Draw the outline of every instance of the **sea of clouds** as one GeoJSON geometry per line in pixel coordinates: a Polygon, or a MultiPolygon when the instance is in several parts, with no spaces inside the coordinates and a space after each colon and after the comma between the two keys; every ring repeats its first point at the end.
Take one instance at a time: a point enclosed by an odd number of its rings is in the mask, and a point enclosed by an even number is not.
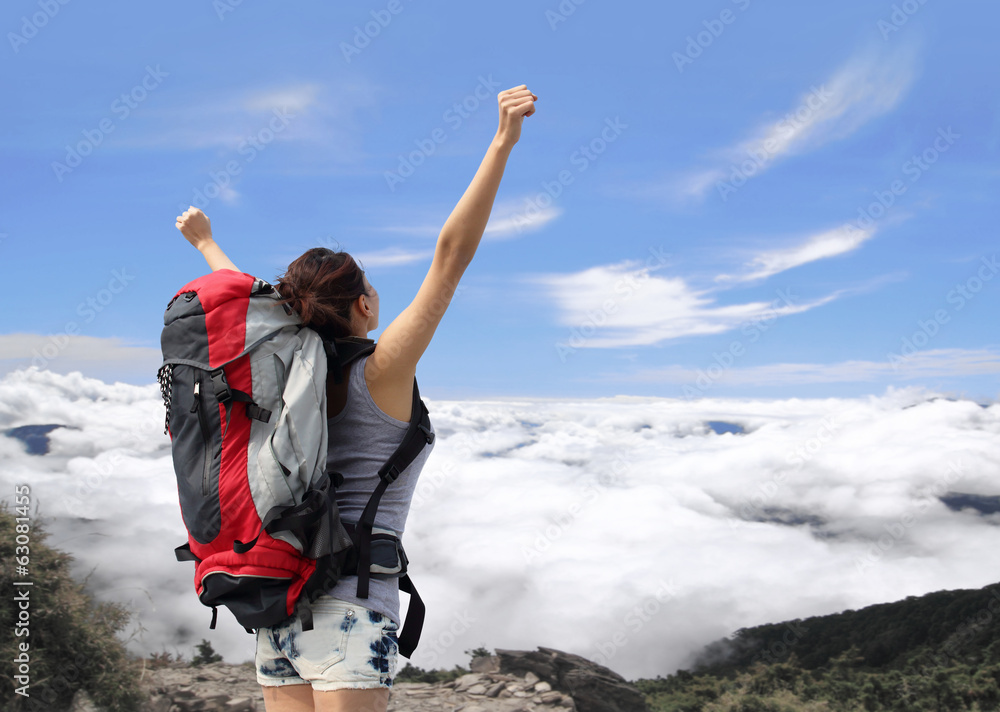
{"type": "MultiPolygon", "coordinates": [[[[470,649],[553,647],[599,661],[628,678],[663,676],[687,665],[704,645],[744,627],[836,612],[943,589],[980,587],[997,581],[1000,515],[950,509],[938,498],[949,492],[1000,495],[1000,405],[948,399],[924,389],[910,388],[854,399],[672,399],[627,397],[581,400],[426,401],[439,438],[418,483],[404,537],[412,577],[428,608],[423,637],[410,663],[425,668],[467,665],[470,649]]],[[[192,657],[195,644],[204,637],[232,663],[253,658],[254,641],[225,609],[216,630],[207,629],[212,612],[196,600],[192,563],[176,563],[173,548],[185,542],[159,386],[135,386],[31,369],[9,373],[0,380],[0,432],[23,425],[63,425],[49,433],[50,453],[33,456],[19,439],[0,436],[0,499],[13,502],[15,485],[30,485],[33,511],[46,520],[50,544],[76,556],[75,571],[104,600],[121,601],[136,612],[126,636],[135,653],[170,652],[192,657]]]]}

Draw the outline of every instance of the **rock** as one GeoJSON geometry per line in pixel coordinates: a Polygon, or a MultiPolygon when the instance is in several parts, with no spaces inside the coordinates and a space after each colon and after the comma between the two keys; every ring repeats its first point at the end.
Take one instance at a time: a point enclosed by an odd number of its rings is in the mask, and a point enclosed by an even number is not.
{"type": "Polygon", "coordinates": [[[504,690],[507,682],[501,681],[497,682],[487,690],[486,695],[489,698],[494,698],[498,696],[502,690],[504,690]]]}
{"type": "Polygon", "coordinates": [[[240,698],[230,699],[225,708],[226,712],[255,712],[256,706],[253,700],[249,697],[238,697],[240,698]]]}
{"type": "Polygon", "coordinates": [[[69,712],[99,712],[98,708],[85,690],[81,688],[74,694],[69,712]]]}
{"type": "Polygon", "coordinates": [[[150,697],[150,700],[143,712],[169,712],[173,703],[170,697],[165,694],[155,694],[150,697]]]}
{"type": "Polygon", "coordinates": [[[475,685],[481,682],[483,677],[480,673],[469,673],[461,676],[457,678],[456,683],[453,689],[457,692],[462,692],[475,685]]]}
{"type": "MultiPolygon", "coordinates": [[[[647,712],[642,695],[630,684],[614,672],[583,658],[549,648],[539,648],[532,651],[498,650],[493,661],[481,656],[478,670],[445,683],[409,682],[395,681],[390,694],[388,712],[571,712],[647,712]]],[[[139,708],[139,712],[264,712],[265,707],[253,664],[233,665],[218,663],[192,668],[187,662],[144,669],[142,684],[148,695],[148,702],[139,708]]],[[[82,706],[72,712],[102,712],[93,707],[82,706]]],[[[86,705],[85,695],[79,695],[79,705],[86,705]]]]}
{"type": "Polygon", "coordinates": [[[478,656],[472,659],[469,666],[472,673],[482,673],[499,672],[500,666],[499,657],[495,655],[489,656],[478,656]]]}
{"type": "Polygon", "coordinates": [[[550,648],[540,647],[535,651],[495,650],[500,662],[501,672],[524,675],[526,680],[531,679],[529,675],[548,683],[552,689],[569,694],[578,712],[649,712],[643,694],[619,675],[610,669],[579,656],[550,648]]]}

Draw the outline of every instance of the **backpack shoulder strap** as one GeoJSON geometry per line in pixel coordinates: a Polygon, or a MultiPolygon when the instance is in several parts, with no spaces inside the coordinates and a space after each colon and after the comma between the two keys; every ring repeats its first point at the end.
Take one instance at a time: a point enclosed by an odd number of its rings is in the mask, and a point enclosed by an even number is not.
{"type": "Polygon", "coordinates": [[[431,430],[428,410],[420,397],[416,379],[414,379],[413,390],[413,398],[409,425],[400,444],[379,471],[380,481],[368,502],[360,518],[356,529],[358,552],[358,598],[367,598],[368,594],[371,553],[370,545],[375,515],[379,502],[387,487],[398,478],[399,474],[409,466],[425,446],[433,442],[434,434],[431,430]]]}
{"type": "Polygon", "coordinates": [[[328,371],[332,374],[334,382],[338,384],[342,382],[342,368],[362,357],[370,354],[376,349],[374,340],[358,337],[347,337],[331,339],[323,337],[323,341],[328,363],[328,371]]]}

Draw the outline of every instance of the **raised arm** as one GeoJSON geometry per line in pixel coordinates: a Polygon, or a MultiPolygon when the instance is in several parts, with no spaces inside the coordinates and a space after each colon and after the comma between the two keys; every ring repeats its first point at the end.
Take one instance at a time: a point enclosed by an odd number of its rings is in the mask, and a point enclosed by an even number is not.
{"type": "Polygon", "coordinates": [[[223,269],[230,269],[236,271],[240,271],[215,242],[212,236],[210,220],[200,209],[191,206],[184,213],[176,218],[176,226],[190,243],[203,254],[212,271],[223,269]]]}
{"type": "Polygon", "coordinates": [[[523,120],[534,113],[534,102],[539,98],[523,85],[498,93],[499,127],[474,177],[440,232],[430,268],[414,300],[384,331],[366,368],[366,376],[374,398],[379,399],[376,390],[385,396],[390,393],[408,394],[417,365],[457,289],[460,280],[475,254],[487,224],[509,154],[519,139],[523,120]]]}

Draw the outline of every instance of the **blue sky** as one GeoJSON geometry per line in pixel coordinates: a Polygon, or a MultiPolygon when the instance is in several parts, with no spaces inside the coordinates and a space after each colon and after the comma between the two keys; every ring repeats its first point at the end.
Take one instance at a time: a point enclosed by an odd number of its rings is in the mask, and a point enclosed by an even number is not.
{"type": "Polygon", "coordinates": [[[484,241],[418,371],[423,393],[436,398],[653,396],[763,398],[857,396],[915,384],[978,400],[996,399],[1000,366],[997,206],[1000,99],[992,68],[1000,58],[992,37],[1000,9],[988,2],[846,2],[820,4],[747,0],[680,3],[510,2],[500,4],[387,2],[284,5],[226,0],[145,5],[16,0],[2,10],[3,166],[0,254],[13,304],[0,321],[0,373],[30,365],[139,384],[155,381],[163,309],[176,290],[207,268],[174,227],[174,217],[192,203],[206,210],[218,241],[243,270],[270,279],[312,245],[338,246],[358,256],[381,295],[382,327],[409,303],[426,272],[439,229],[471,180],[497,126],[496,92],[524,83],[540,98],[508,163],[484,241]]]}

